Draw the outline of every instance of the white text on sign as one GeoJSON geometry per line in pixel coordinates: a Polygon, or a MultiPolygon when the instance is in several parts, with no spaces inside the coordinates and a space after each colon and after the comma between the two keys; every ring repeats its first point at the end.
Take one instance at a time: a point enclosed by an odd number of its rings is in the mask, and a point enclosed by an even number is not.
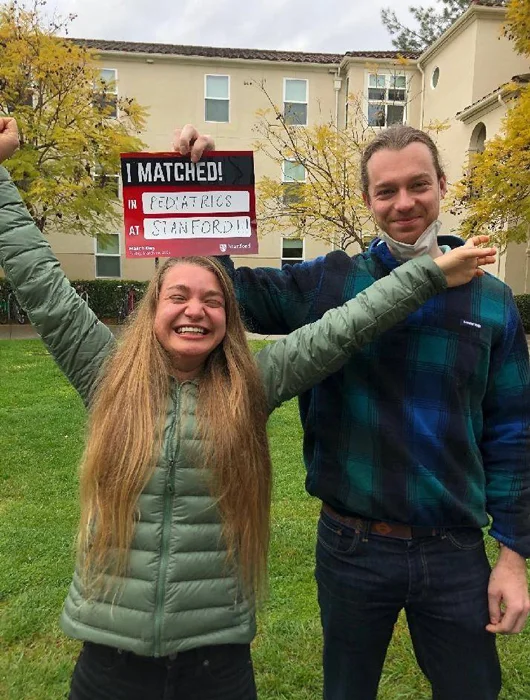
{"type": "Polygon", "coordinates": [[[211,217],[156,219],[144,219],[144,239],[176,239],[219,238],[235,238],[251,236],[250,216],[233,217],[211,217]]]}
{"type": "Polygon", "coordinates": [[[169,193],[143,192],[142,197],[143,213],[148,214],[183,213],[198,214],[208,212],[212,213],[233,212],[249,212],[249,191],[208,191],[206,192],[191,192],[169,193]]]}
{"type": "Polygon", "coordinates": [[[175,160],[152,163],[148,161],[139,161],[132,163],[126,163],[124,183],[134,182],[136,177],[138,184],[147,183],[156,183],[163,184],[167,182],[210,182],[223,183],[222,162],[203,162],[195,163],[175,160]],[[135,167],[135,172],[131,169],[135,167]]]}

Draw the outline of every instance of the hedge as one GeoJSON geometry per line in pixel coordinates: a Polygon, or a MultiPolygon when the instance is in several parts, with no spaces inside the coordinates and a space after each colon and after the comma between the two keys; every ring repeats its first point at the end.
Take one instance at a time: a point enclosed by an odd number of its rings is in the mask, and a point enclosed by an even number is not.
{"type": "MultiPolygon", "coordinates": [[[[130,280],[119,280],[97,279],[95,280],[71,280],[71,284],[79,290],[83,289],[87,292],[89,305],[99,318],[103,319],[110,322],[116,322],[118,317],[118,312],[124,301],[124,297],[128,286],[133,285],[137,291],[136,298],[137,302],[144,294],[149,282],[130,280]]],[[[5,299],[11,290],[5,279],[0,279],[0,300],[5,299]]]]}
{"type": "Polygon", "coordinates": [[[520,314],[522,319],[524,328],[526,333],[530,333],[530,294],[523,294],[521,295],[517,295],[514,297],[520,314]]]}
{"type": "MultiPolygon", "coordinates": [[[[138,290],[137,295],[138,300],[142,297],[148,283],[144,281],[95,279],[97,280],[78,280],[72,281],[72,286],[84,288],[88,292],[89,304],[98,317],[109,321],[117,318],[118,310],[123,302],[124,293],[127,286],[132,285],[138,290]]],[[[515,300],[522,318],[525,331],[530,334],[530,294],[515,295],[515,300]]],[[[6,298],[10,290],[5,279],[0,279],[0,300],[6,298]]]]}

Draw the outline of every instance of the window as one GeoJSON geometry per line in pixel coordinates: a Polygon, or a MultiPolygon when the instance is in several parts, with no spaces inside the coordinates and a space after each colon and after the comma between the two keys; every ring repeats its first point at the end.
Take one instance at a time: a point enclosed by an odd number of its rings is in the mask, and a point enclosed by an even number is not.
{"type": "Polygon", "coordinates": [[[473,130],[472,135],[470,141],[469,150],[474,153],[481,153],[484,151],[486,138],[486,128],[483,122],[479,122],[473,130]]]}
{"type": "Polygon", "coordinates": [[[284,79],[284,117],[287,124],[294,125],[307,125],[307,103],[308,81],[300,79],[284,79]]]}
{"type": "Polygon", "coordinates": [[[100,71],[99,80],[95,90],[95,103],[101,110],[105,112],[105,116],[113,118],[118,118],[118,102],[117,79],[117,70],[106,68],[100,71]]]}
{"type": "Polygon", "coordinates": [[[293,159],[284,159],[282,166],[282,173],[283,191],[283,203],[287,205],[296,203],[300,201],[300,185],[306,181],[306,174],[304,165],[293,159]]]}
{"type": "Polygon", "coordinates": [[[363,246],[361,246],[363,250],[367,250],[372,241],[375,239],[377,234],[373,231],[362,231],[361,235],[362,245],[363,246]]]}
{"type": "Polygon", "coordinates": [[[229,122],[229,76],[223,75],[205,75],[205,122],[229,122]]]}
{"type": "Polygon", "coordinates": [[[117,233],[106,235],[103,239],[95,238],[95,254],[96,278],[105,277],[117,278],[121,277],[120,235],[117,233]]]}
{"type": "Polygon", "coordinates": [[[304,243],[303,239],[283,238],[282,241],[281,267],[283,268],[285,264],[294,264],[304,260],[304,243]]]}
{"type": "Polygon", "coordinates": [[[480,190],[475,185],[473,178],[473,173],[475,166],[475,159],[476,155],[484,151],[487,133],[485,123],[479,122],[474,128],[471,137],[469,147],[469,160],[467,170],[468,185],[467,187],[469,199],[477,199],[481,194],[480,190]]]}
{"type": "Polygon", "coordinates": [[[396,124],[403,124],[405,119],[406,91],[406,76],[393,74],[377,74],[371,73],[368,77],[368,87],[367,91],[368,107],[367,117],[369,126],[384,127],[396,124]]]}
{"type": "Polygon", "coordinates": [[[439,67],[435,67],[431,76],[431,86],[434,90],[436,88],[439,80],[440,72],[439,67]]]}
{"type": "Polygon", "coordinates": [[[35,110],[39,105],[39,100],[42,101],[42,96],[41,94],[42,86],[37,82],[32,79],[31,71],[28,70],[20,81],[17,80],[17,85],[8,82],[8,84],[5,79],[1,80],[4,87],[11,87],[9,98],[0,93],[3,98],[7,98],[5,104],[2,104],[2,114],[15,115],[20,107],[29,107],[35,110]]]}
{"type": "Polygon", "coordinates": [[[95,187],[105,187],[112,191],[116,198],[120,198],[120,176],[116,173],[104,173],[102,169],[98,164],[93,171],[93,176],[95,187]]]}

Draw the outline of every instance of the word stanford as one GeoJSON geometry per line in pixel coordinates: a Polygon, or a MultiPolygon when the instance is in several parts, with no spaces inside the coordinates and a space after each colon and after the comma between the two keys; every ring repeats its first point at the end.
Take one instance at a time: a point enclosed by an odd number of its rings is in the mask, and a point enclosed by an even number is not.
{"type": "Polygon", "coordinates": [[[191,255],[242,254],[255,254],[258,250],[255,215],[254,169],[252,152],[212,152],[204,155],[198,163],[174,153],[145,153],[121,154],[126,252],[126,257],[162,257],[191,255]]]}

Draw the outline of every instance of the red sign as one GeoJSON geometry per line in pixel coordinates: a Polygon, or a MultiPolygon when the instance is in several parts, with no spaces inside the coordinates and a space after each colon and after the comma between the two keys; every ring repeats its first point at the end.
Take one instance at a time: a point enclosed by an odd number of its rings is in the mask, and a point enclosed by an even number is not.
{"type": "Polygon", "coordinates": [[[192,163],[190,158],[174,153],[130,153],[121,155],[126,258],[175,257],[190,255],[254,254],[258,252],[255,211],[253,152],[207,152],[198,163],[192,163]]]}

